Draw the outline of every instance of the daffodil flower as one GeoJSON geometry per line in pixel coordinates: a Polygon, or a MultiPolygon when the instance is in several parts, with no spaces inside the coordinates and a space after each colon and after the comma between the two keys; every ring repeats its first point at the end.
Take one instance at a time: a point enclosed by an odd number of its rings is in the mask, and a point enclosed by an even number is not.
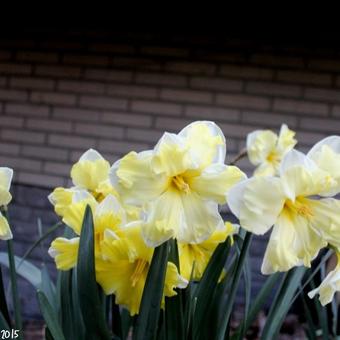
{"type": "Polygon", "coordinates": [[[210,259],[218,244],[224,242],[228,236],[232,236],[234,234],[238,232],[239,226],[231,223],[230,222],[226,222],[223,229],[214,231],[212,235],[206,240],[201,243],[195,244],[189,244],[179,243],[178,246],[180,265],[180,270],[181,274],[185,279],[190,280],[191,277],[194,280],[200,280],[210,259]]]}
{"type": "MultiPolygon", "coordinates": [[[[107,295],[111,294],[115,294],[117,304],[124,305],[129,310],[131,315],[138,314],[144,288],[154,249],[147,246],[142,238],[140,224],[137,222],[125,227],[119,237],[112,234],[105,238],[102,247],[102,257],[96,259],[96,279],[107,295]]],[[[177,268],[173,263],[168,262],[167,266],[162,303],[164,307],[164,296],[170,297],[176,295],[174,288],[186,288],[187,282],[183,277],[179,275],[177,268]]]]}
{"type": "Polygon", "coordinates": [[[12,198],[12,197],[9,191],[13,175],[13,170],[9,168],[5,167],[0,167],[0,206],[5,206],[9,204],[12,198]]]}
{"type": "Polygon", "coordinates": [[[285,154],[292,149],[293,149],[297,142],[294,138],[295,134],[296,133],[289,129],[284,123],[281,127],[279,135],[276,134],[270,130],[257,130],[247,135],[247,151],[250,162],[257,167],[254,173],[255,176],[271,176],[277,174],[281,161],[285,154]]]}
{"type": "MultiPolygon", "coordinates": [[[[104,238],[104,232],[119,234],[121,228],[125,225],[126,221],[125,212],[115,197],[111,195],[107,196],[103,201],[99,203],[86,191],[78,191],[73,197],[72,202],[64,212],[63,218],[63,222],[73,230],[76,235],[80,235],[85,211],[87,205],[90,205],[93,212],[95,241],[95,257],[101,256],[101,244],[104,238]]],[[[79,243],[79,238],[78,236],[71,239],[60,237],[56,238],[51,244],[49,251],[50,256],[54,258],[58,269],[63,270],[67,270],[75,266],[77,262],[79,243]]]]}
{"type": "Polygon", "coordinates": [[[311,261],[318,253],[320,249],[330,243],[338,247],[340,246],[340,221],[339,216],[340,204],[338,200],[330,198],[319,199],[318,196],[327,196],[337,183],[329,179],[329,174],[321,169],[309,158],[300,152],[292,150],[283,159],[279,171],[280,177],[254,177],[244,181],[232,188],[228,196],[228,203],[231,210],[240,220],[240,225],[247,230],[259,235],[264,233],[274,226],[265,254],[262,266],[262,273],[268,274],[278,271],[286,271],[295,266],[304,265],[309,267],[311,261]]]}
{"type": "Polygon", "coordinates": [[[330,180],[336,181],[336,185],[333,187],[332,192],[334,195],[340,191],[340,136],[330,136],[325,138],[316,144],[306,155],[313,160],[321,169],[327,172],[330,176],[330,180]]]}
{"type": "Polygon", "coordinates": [[[332,301],[335,293],[339,291],[340,291],[340,255],[339,251],[336,252],[337,260],[337,264],[334,270],[330,271],[326,277],[324,279],[320,285],[320,286],[309,292],[308,295],[310,298],[314,298],[316,294],[319,294],[319,299],[320,303],[324,306],[332,301]]]}
{"type": "Polygon", "coordinates": [[[223,227],[223,221],[218,211],[218,204],[225,204],[228,190],[235,184],[246,177],[236,166],[226,166],[224,163],[226,152],[225,138],[222,132],[213,122],[201,121],[190,124],[178,134],[165,132],[153,150],[146,151],[139,153],[131,152],[114,164],[110,174],[111,183],[118,191],[125,203],[143,206],[144,216],[142,231],[145,242],[150,246],[157,246],[174,236],[180,243],[199,243],[204,241],[217,229],[223,227]]]}

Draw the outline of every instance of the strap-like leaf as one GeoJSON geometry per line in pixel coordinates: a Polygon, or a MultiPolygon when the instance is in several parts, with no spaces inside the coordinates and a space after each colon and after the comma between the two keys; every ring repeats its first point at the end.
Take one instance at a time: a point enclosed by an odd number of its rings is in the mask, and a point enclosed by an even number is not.
{"type": "Polygon", "coordinates": [[[61,329],[60,324],[59,326],[57,319],[58,321],[57,315],[52,307],[49,302],[46,296],[43,292],[38,290],[37,292],[40,308],[44,319],[49,330],[51,334],[55,340],[65,340],[65,338],[61,329]]]}
{"type": "Polygon", "coordinates": [[[3,281],[1,265],[0,268],[0,311],[3,317],[8,325],[11,326],[11,322],[8,310],[8,308],[6,300],[6,296],[3,281]]]}
{"type": "Polygon", "coordinates": [[[264,340],[268,340],[275,339],[278,332],[288,311],[291,306],[293,297],[301,282],[303,276],[307,268],[301,267],[297,267],[287,272],[283,279],[281,286],[273,302],[272,307],[269,312],[263,332],[261,339],[264,340]]]}
{"type": "Polygon", "coordinates": [[[165,277],[167,267],[168,255],[168,241],[159,246],[155,249],[146,281],[142,297],[139,315],[137,321],[136,327],[133,336],[134,340],[154,339],[156,336],[160,312],[161,302],[163,294],[165,277]]]}
{"type": "Polygon", "coordinates": [[[84,217],[81,231],[78,256],[77,269],[77,278],[79,302],[84,323],[86,328],[85,339],[93,340],[100,339],[100,340],[111,339],[110,332],[106,323],[105,316],[96,281],[95,271],[94,248],[94,228],[91,208],[87,206],[84,217]]]}

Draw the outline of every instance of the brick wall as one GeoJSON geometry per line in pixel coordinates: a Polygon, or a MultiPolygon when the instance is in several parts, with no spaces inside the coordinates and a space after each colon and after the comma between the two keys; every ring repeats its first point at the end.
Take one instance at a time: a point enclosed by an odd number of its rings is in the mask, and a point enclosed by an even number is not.
{"type": "MultiPolygon", "coordinates": [[[[340,72],[339,49],[321,45],[270,43],[201,36],[165,36],[154,34],[135,34],[80,31],[57,33],[21,32],[20,36],[0,40],[0,164],[13,167],[15,171],[15,199],[12,210],[16,239],[16,250],[20,255],[36,237],[35,227],[37,216],[41,216],[45,225],[51,224],[55,217],[45,197],[51,188],[60,185],[70,185],[69,176],[70,167],[87,148],[94,147],[112,162],[130,150],[139,151],[153,146],[164,130],[177,131],[193,120],[208,119],[216,121],[221,127],[227,138],[228,156],[229,160],[244,146],[247,133],[255,129],[264,128],[278,129],[282,122],[297,131],[300,149],[306,150],[315,142],[327,135],[340,133],[340,72]]],[[[261,285],[262,279],[258,270],[261,261],[265,239],[256,238],[252,253],[252,264],[256,289],[261,285]]],[[[239,165],[248,172],[252,169],[245,159],[239,165]]],[[[37,315],[28,308],[26,315],[37,315]]],[[[33,258],[38,262],[41,254],[33,258]]]]}

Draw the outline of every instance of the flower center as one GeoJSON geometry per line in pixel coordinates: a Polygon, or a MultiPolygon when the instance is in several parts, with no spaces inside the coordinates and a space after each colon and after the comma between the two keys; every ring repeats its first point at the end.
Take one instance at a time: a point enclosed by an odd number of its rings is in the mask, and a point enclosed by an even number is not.
{"type": "Polygon", "coordinates": [[[180,175],[179,175],[172,177],[172,184],[180,191],[182,191],[186,193],[189,193],[190,189],[189,184],[185,182],[184,178],[180,175]]]}
{"type": "Polygon", "coordinates": [[[285,203],[285,208],[290,212],[301,216],[308,219],[314,216],[314,214],[307,202],[306,202],[302,199],[297,198],[294,203],[288,199],[285,203]]]}
{"type": "Polygon", "coordinates": [[[274,151],[273,151],[269,153],[267,157],[267,161],[271,163],[274,163],[278,161],[279,159],[279,158],[278,154],[274,151]]]}
{"type": "Polygon", "coordinates": [[[132,282],[132,286],[134,287],[140,279],[142,276],[148,264],[146,260],[140,259],[139,258],[136,262],[135,268],[133,273],[130,278],[132,282]]]}

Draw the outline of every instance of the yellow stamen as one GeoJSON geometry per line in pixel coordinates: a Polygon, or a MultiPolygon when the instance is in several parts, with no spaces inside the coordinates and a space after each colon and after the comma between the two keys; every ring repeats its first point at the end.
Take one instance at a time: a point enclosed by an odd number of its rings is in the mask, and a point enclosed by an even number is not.
{"type": "Polygon", "coordinates": [[[290,200],[286,200],[285,205],[286,209],[287,209],[291,212],[303,216],[301,217],[310,218],[314,216],[314,214],[312,210],[308,205],[308,204],[301,199],[297,198],[295,202],[293,202],[290,200]]]}
{"type": "Polygon", "coordinates": [[[142,259],[138,259],[136,262],[136,265],[133,273],[130,278],[132,282],[132,286],[134,287],[141,277],[147,265],[147,261],[146,261],[142,259]]]}
{"type": "Polygon", "coordinates": [[[182,176],[178,175],[172,178],[172,182],[178,190],[183,191],[186,193],[189,193],[190,189],[189,185],[185,181],[182,176]]]}

